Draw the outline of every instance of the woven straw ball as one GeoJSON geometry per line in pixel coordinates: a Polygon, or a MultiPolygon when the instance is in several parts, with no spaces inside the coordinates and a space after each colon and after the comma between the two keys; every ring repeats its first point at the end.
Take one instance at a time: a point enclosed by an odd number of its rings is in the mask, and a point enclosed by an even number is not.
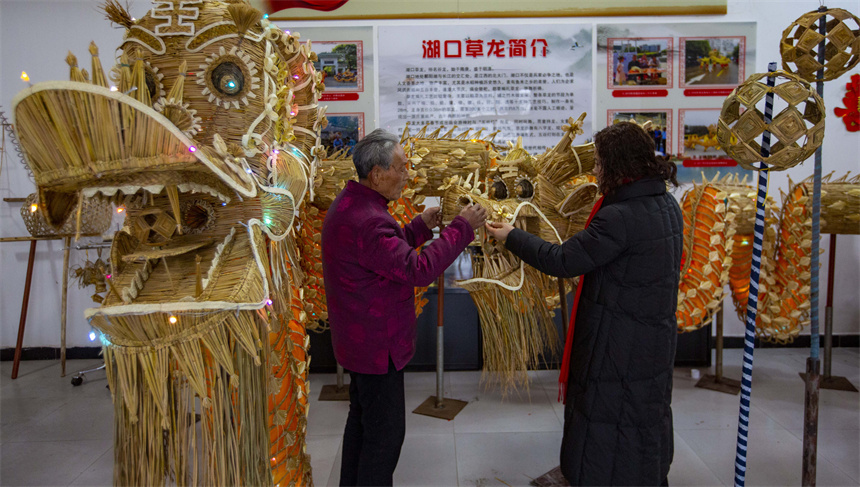
{"type": "Polygon", "coordinates": [[[860,63],[860,19],[846,10],[836,8],[809,12],[803,15],[783,31],[780,47],[783,69],[796,74],[809,82],[834,80],[860,63]],[[818,60],[819,44],[825,40],[824,54],[825,60],[823,66],[818,60]],[[823,36],[819,33],[819,19],[825,20],[827,33],[823,36]],[[817,71],[824,68],[823,76],[819,81],[817,71]]]}
{"type": "Polygon", "coordinates": [[[732,92],[724,102],[718,123],[718,140],[722,148],[744,168],[758,171],[757,162],[762,161],[772,170],[783,170],[793,167],[808,158],[823,143],[825,120],[825,107],[822,99],[807,82],[795,75],[782,71],[772,73],[754,74],[732,92]],[[777,97],[789,105],[773,115],[771,123],[766,125],[763,112],[766,94],[773,91],[775,106],[777,97]],[[757,140],[766,130],[771,133],[770,156],[763,158],[761,154],[761,145],[757,140]],[[770,75],[775,77],[774,87],[768,87],[765,78],[770,75]]]}

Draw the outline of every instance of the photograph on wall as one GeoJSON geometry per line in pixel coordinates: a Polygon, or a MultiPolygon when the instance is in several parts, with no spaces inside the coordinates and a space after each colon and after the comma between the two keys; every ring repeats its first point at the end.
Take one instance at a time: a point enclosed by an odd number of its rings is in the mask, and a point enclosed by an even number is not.
{"type": "MultiPolygon", "coordinates": [[[[703,152],[695,158],[705,157],[715,163],[722,157],[711,157],[715,149],[709,148],[706,153],[702,144],[693,142],[691,147],[684,147],[684,128],[678,119],[679,110],[708,109],[704,113],[718,113],[726,97],[746,75],[755,71],[756,22],[713,22],[691,23],[652,22],[629,24],[597,24],[596,29],[595,107],[597,113],[648,112],[666,112],[669,106],[667,143],[663,152],[674,160],[692,160],[683,153],[693,150],[703,152]],[[655,58],[661,69],[666,69],[666,85],[654,84],[639,85],[642,79],[646,83],[653,83],[654,79],[643,73],[631,80],[629,72],[637,70],[621,63],[620,56],[625,64],[635,55],[639,61],[644,53],[647,63],[649,53],[663,53],[663,45],[666,49],[665,62],[662,56],[655,58]]],[[[594,118],[594,130],[600,130],[614,120],[600,116],[594,118]]],[[[706,129],[711,122],[698,129],[700,142],[711,143],[706,129]]]]}
{"type": "Polygon", "coordinates": [[[351,155],[356,143],[365,136],[364,125],[364,113],[326,113],[328,124],[321,132],[321,142],[329,156],[339,151],[345,150],[345,155],[351,155]]]}
{"type": "Polygon", "coordinates": [[[679,114],[679,129],[683,131],[682,136],[683,141],[679,148],[679,156],[688,159],[709,159],[728,158],[727,154],[721,149],[717,139],[717,124],[720,113],[720,109],[680,109],[679,114]]]}
{"type": "MultiPolygon", "coordinates": [[[[412,135],[428,126],[432,130],[444,125],[446,131],[456,126],[456,132],[483,129],[482,137],[495,132],[494,140],[498,145],[522,137],[524,148],[532,154],[539,154],[558,143],[564,133],[562,126],[586,112],[591,116],[592,84],[592,30],[589,24],[514,24],[494,25],[476,25],[380,26],[378,30],[379,76],[379,126],[400,135],[408,122],[412,135]]],[[[577,139],[583,143],[591,136],[591,120],[587,118],[583,134],[577,139]]]]}
{"type": "Polygon", "coordinates": [[[323,81],[327,91],[354,92],[364,92],[363,45],[362,41],[314,41],[313,47],[318,59],[313,63],[316,70],[323,73],[323,81]]]}
{"type": "Polygon", "coordinates": [[[741,177],[752,172],[742,168],[722,150],[717,139],[717,125],[721,109],[702,109],[694,108],[692,109],[680,109],[678,117],[679,149],[678,156],[680,160],[676,161],[678,167],[677,178],[680,183],[700,182],[703,177],[710,179],[717,175],[735,174],[741,177]]]}
{"type": "Polygon", "coordinates": [[[630,110],[609,110],[607,118],[607,126],[622,122],[632,122],[642,125],[649,121],[652,122],[648,132],[654,141],[656,154],[664,156],[673,152],[671,145],[673,141],[672,132],[672,112],[670,109],[660,110],[634,111],[630,110]]]}
{"type": "Polygon", "coordinates": [[[610,72],[607,77],[609,89],[638,87],[642,86],[651,87],[658,86],[667,88],[672,87],[672,38],[613,38],[607,39],[608,46],[607,53],[610,58],[606,61],[610,72]]]}
{"type": "Polygon", "coordinates": [[[736,37],[680,38],[680,48],[681,70],[680,81],[681,87],[694,86],[728,86],[733,87],[741,83],[745,78],[744,62],[745,48],[745,39],[742,35],[736,37]]]}

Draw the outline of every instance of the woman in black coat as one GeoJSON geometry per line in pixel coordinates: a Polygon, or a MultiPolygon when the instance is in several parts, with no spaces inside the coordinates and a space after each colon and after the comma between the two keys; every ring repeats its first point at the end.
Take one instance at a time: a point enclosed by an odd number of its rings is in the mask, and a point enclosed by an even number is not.
{"type": "Polygon", "coordinates": [[[595,174],[603,198],[595,207],[587,227],[562,244],[552,244],[506,223],[487,223],[487,231],[522,260],[546,274],[567,278],[582,276],[565,351],[560,381],[565,401],[564,433],[561,450],[561,471],[572,485],[665,485],[673,454],[673,439],[671,401],[673,365],[677,338],[676,312],[683,239],[683,217],[675,198],[667,192],[667,181],[677,186],[675,164],[656,158],[654,140],[636,123],[622,122],[595,133],[595,174]]]}

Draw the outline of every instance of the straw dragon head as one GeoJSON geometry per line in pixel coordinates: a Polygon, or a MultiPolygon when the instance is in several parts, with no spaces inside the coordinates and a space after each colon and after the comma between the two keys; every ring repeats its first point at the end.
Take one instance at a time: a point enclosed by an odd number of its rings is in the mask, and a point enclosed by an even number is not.
{"type": "Polygon", "coordinates": [[[228,308],[260,309],[269,297],[265,275],[265,235],[276,241],[288,234],[298,207],[309,192],[320,126],[326,121],[316,102],[323,85],[311,62],[315,56],[310,47],[262,18],[262,14],[243,1],[210,2],[200,1],[158,1],[137,21],[113,0],[104,7],[109,19],[126,28],[116,65],[107,73],[102,69],[95,44],[91,44],[92,72],[88,75],[78,67],[74,56],[68,55],[72,80],[40,83],[21,92],[14,101],[16,125],[23,151],[37,182],[41,210],[50,224],[59,225],[73,217],[83,198],[110,198],[126,211],[125,229],[116,235],[112,251],[112,289],[103,307],[93,313],[123,313],[132,306],[159,304],[161,311],[228,308]],[[227,275],[245,277],[224,282],[227,275]]]}

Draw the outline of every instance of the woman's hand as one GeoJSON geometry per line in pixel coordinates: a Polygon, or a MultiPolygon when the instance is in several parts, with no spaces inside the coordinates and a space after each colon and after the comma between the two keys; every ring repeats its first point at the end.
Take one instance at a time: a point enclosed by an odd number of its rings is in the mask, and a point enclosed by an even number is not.
{"type": "Polygon", "coordinates": [[[509,234],[514,227],[508,223],[498,222],[486,222],[485,227],[486,231],[500,243],[504,244],[509,234]]]}

